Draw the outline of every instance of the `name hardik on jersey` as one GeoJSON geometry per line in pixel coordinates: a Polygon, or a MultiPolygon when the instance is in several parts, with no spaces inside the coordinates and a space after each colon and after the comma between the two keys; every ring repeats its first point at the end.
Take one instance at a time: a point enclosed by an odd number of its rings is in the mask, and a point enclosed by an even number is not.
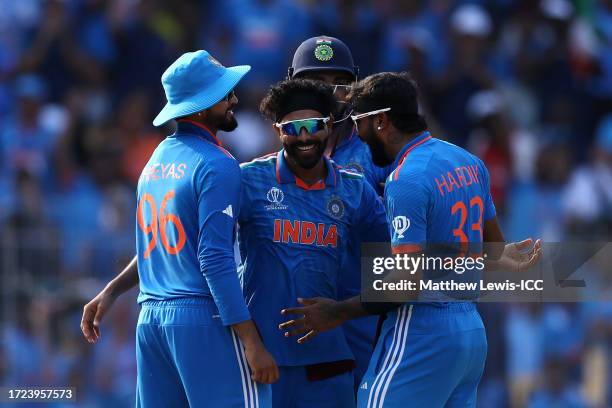
{"type": "MultiPolygon", "coordinates": [[[[358,408],[391,406],[458,407],[475,407],[478,384],[483,372],[486,355],[486,337],[482,321],[473,302],[450,302],[436,301],[439,297],[423,297],[422,290],[419,298],[430,302],[410,302],[388,313],[368,368],[358,392],[358,408]]],[[[457,146],[431,137],[430,132],[423,132],[405,146],[398,155],[394,163],[395,169],[389,176],[385,188],[385,200],[392,239],[392,253],[409,253],[425,249],[427,244],[481,243],[483,239],[483,222],[495,216],[495,210],[490,194],[488,173],[481,160],[457,146]]]]}
{"type": "Polygon", "coordinates": [[[488,171],[481,160],[460,147],[432,137],[428,132],[423,132],[400,151],[395,163],[395,169],[388,177],[384,194],[394,253],[413,250],[415,245],[423,247],[427,243],[479,243],[483,241],[483,222],[495,217],[495,209],[490,192],[488,171]]]}
{"type": "Polygon", "coordinates": [[[241,267],[244,289],[249,308],[268,348],[281,366],[314,364],[353,358],[341,329],[336,329],[319,335],[311,341],[301,344],[284,337],[278,326],[284,319],[280,313],[281,309],[297,305],[296,299],[320,296],[337,299],[338,273],[346,252],[346,237],[355,228],[387,230],[384,208],[373,189],[361,175],[342,169],[326,158],[327,177],[310,187],[290,172],[282,151],[242,165],[243,198],[239,221],[239,242],[243,263],[241,267]]]}
{"type": "Polygon", "coordinates": [[[176,133],[166,138],[156,149],[142,172],[137,189],[138,204],[136,233],[138,264],[140,283],[139,303],[149,300],[165,300],[188,297],[212,297],[217,305],[222,322],[227,325],[250,319],[243,297],[233,255],[233,241],[236,221],[240,205],[241,176],[238,163],[221,145],[212,133],[197,123],[180,120],[176,133]]]}

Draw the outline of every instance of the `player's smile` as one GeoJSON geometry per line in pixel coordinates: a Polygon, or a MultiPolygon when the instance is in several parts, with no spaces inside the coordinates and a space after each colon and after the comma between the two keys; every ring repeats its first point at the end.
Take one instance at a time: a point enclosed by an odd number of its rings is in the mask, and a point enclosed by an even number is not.
{"type": "MultiPolygon", "coordinates": [[[[299,135],[294,134],[297,130],[293,129],[292,134],[287,134],[287,130],[280,130],[281,141],[289,158],[293,160],[296,164],[303,168],[309,169],[314,167],[321,160],[326,146],[327,138],[327,129],[316,128],[320,130],[311,129],[312,133],[308,132],[305,127],[299,127],[299,135]]],[[[322,115],[318,112],[310,110],[301,110],[290,113],[283,118],[284,122],[292,121],[307,120],[314,118],[320,118],[322,115]]]]}
{"type": "Polygon", "coordinates": [[[301,146],[297,146],[298,149],[302,151],[308,151],[314,148],[315,146],[314,142],[313,144],[310,144],[301,146]]]}

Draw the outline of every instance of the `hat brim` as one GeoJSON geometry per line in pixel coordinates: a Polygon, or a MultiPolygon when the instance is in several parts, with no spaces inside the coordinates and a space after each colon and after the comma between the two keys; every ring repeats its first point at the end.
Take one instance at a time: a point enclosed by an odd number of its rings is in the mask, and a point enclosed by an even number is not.
{"type": "Polygon", "coordinates": [[[351,69],[345,66],[305,66],[293,71],[292,77],[304,73],[316,71],[340,71],[345,72],[356,78],[357,76],[354,69],[351,69]]]}
{"type": "Polygon", "coordinates": [[[222,100],[240,81],[252,68],[248,65],[240,65],[226,68],[226,72],[213,84],[207,89],[190,97],[188,100],[175,104],[168,102],[155,118],[153,121],[153,126],[160,126],[173,119],[185,116],[205,110],[213,106],[222,100]]]}

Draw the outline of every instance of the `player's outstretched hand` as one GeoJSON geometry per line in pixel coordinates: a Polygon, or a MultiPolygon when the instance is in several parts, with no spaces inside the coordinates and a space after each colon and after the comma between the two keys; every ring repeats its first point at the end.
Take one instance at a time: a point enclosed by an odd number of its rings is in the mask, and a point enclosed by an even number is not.
{"type": "Polygon", "coordinates": [[[319,333],[327,331],[337,327],[342,324],[344,320],[336,308],[337,302],[331,299],[319,297],[307,299],[298,298],[298,303],[305,306],[283,309],[280,313],[285,316],[294,314],[303,316],[287,321],[279,325],[279,330],[285,330],[285,336],[288,337],[306,334],[298,339],[298,343],[303,343],[314,337],[319,333]]]}
{"type": "Polygon", "coordinates": [[[519,242],[510,243],[505,245],[503,252],[499,260],[492,263],[495,270],[504,270],[520,272],[527,270],[538,264],[542,255],[542,247],[540,239],[536,240],[534,245],[533,239],[529,238],[519,242]]]}
{"type": "Polygon", "coordinates": [[[117,297],[113,295],[105,289],[100,292],[97,296],[84,306],[83,314],[81,322],[81,329],[86,340],[90,343],[95,343],[101,336],[100,327],[100,323],[105,313],[109,310],[117,297]]]}
{"type": "Polygon", "coordinates": [[[261,342],[259,344],[252,347],[245,346],[245,352],[248,364],[252,372],[251,378],[255,381],[260,383],[269,384],[276,382],[279,378],[279,370],[273,357],[265,348],[261,342]]]}

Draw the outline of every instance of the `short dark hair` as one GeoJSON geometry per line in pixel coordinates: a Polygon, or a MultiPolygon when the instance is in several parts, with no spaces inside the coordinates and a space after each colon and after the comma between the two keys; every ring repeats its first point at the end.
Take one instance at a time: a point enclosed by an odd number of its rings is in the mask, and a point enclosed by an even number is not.
{"type": "Polygon", "coordinates": [[[389,107],[392,109],[386,113],[394,127],[403,132],[417,132],[427,130],[427,124],[425,118],[419,114],[418,103],[418,86],[408,72],[384,72],[368,76],[354,85],[347,97],[357,112],[366,112],[389,107]]]}
{"type": "Polygon", "coordinates": [[[292,99],[299,96],[307,95],[310,100],[316,101],[322,114],[327,115],[335,110],[336,102],[333,92],[333,88],[327,84],[317,81],[297,78],[279,82],[271,86],[268,92],[261,102],[259,108],[262,115],[269,120],[276,121],[280,119],[287,111],[288,106],[292,106],[292,99]]]}

